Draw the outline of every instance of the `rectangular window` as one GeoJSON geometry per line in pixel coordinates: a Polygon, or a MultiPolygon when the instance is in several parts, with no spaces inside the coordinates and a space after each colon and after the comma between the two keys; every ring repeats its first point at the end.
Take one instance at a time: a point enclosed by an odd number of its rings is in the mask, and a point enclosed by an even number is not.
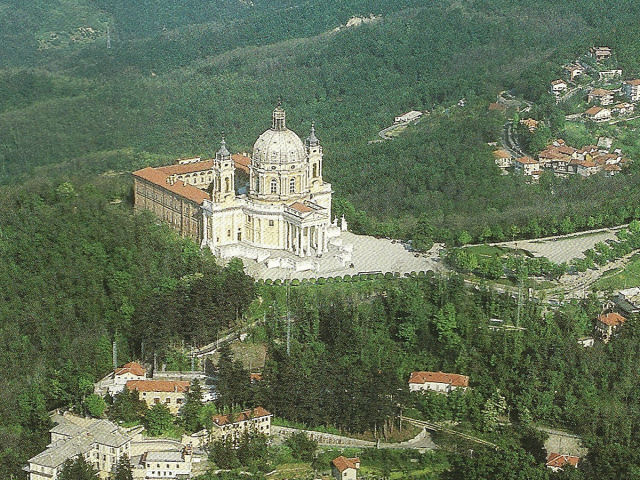
{"type": "Polygon", "coordinates": [[[269,220],[269,226],[274,226],[274,220],[269,220]]]}

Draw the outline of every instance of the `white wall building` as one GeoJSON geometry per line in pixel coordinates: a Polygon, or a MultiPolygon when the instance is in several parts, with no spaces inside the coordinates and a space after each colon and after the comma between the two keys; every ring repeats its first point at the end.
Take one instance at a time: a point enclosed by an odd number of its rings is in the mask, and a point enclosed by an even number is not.
{"type": "Polygon", "coordinates": [[[469,385],[469,377],[463,375],[440,372],[420,371],[415,371],[411,373],[409,380],[409,388],[410,392],[423,391],[433,391],[441,393],[448,393],[454,390],[459,389],[466,390],[469,385]]]}

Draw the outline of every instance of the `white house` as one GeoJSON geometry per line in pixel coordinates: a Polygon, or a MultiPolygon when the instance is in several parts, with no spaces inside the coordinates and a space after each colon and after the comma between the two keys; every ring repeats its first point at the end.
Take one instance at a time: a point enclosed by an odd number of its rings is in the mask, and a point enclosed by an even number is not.
{"type": "Polygon", "coordinates": [[[611,110],[598,106],[594,106],[585,111],[585,116],[589,119],[595,122],[602,122],[610,120],[611,116],[611,110]]]}
{"type": "Polygon", "coordinates": [[[417,120],[423,116],[423,112],[417,111],[410,111],[400,116],[396,116],[394,120],[395,123],[406,123],[413,122],[417,120]]]}
{"type": "Polygon", "coordinates": [[[271,418],[273,415],[261,406],[252,409],[243,411],[239,413],[223,415],[219,414],[212,417],[211,429],[209,433],[211,441],[216,440],[225,440],[229,437],[235,444],[245,432],[260,434],[270,437],[271,429],[271,418]]]}
{"type": "Polygon", "coordinates": [[[349,458],[342,456],[340,456],[332,460],[332,475],[337,480],[357,480],[357,472],[360,467],[360,459],[357,457],[349,458]]]}
{"type": "Polygon", "coordinates": [[[564,80],[558,79],[551,82],[551,91],[554,95],[558,96],[567,90],[567,84],[564,80]]]}
{"type": "Polygon", "coordinates": [[[622,90],[625,96],[632,102],[636,102],[640,100],[640,79],[634,79],[632,80],[628,80],[624,82],[623,81],[622,90]]]}
{"type": "Polygon", "coordinates": [[[616,304],[621,310],[630,315],[640,313],[640,287],[634,287],[626,289],[619,290],[615,299],[616,304]]]}
{"type": "Polygon", "coordinates": [[[526,156],[516,159],[514,163],[514,169],[515,173],[527,176],[539,176],[540,172],[540,162],[531,158],[531,157],[526,156]]]}
{"type": "Polygon", "coordinates": [[[497,166],[502,169],[508,168],[513,165],[513,156],[509,152],[504,149],[500,149],[493,152],[494,159],[497,166]]]}
{"type": "Polygon", "coordinates": [[[595,88],[589,92],[588,97],[588,102],[591,103],[598,102],[600,105],[605,106],[612,104],[614,101],[614,92],[613,91],[600,88],[595,88]]]}
{"type": "Polygon", "coordinates": [[[611,48],[606,46],[602,46],[598,47],[595,46],[590,48],[590,55],[598,61],[598,62],[609,59],[612,55],[611,48]]]}
{"type": "Polygon", "coordinates": [[[457,374],[445,373],[440,371],[436,372],[422,371],[415,371],[411,373],[409,380],[409,388],[410,392],[423,391],[433,391],[443,393],[448,393],[454,390],[459,389],[466,390],[469,385],[469,377],[457,374]]]}
{"type": "Polygon", "coordinates": [[[131,380],[143,380],[147,378],[145,368],[137,362],[129,362],[121,367],[117,368],[95,384],[93,392],[101,396],[107,393],[112,396],[114,396],[123,391],[127,382],[131,380]]]}
{"type": "Polygon", "coordinates": [[[569,80],[572,81],[579,76],[584,74],[584,68],[578,65],[572,64],[564,67],[564,69],[567,73],[569,76],[569,80]]]}
{"type": "Polygon", "coordinates": [[[143,463],[145,470],[145,480],[161,479],[190,478],[192,466],[192,450],[190,446],[186,446],[180,451],[176,450],[166,451],[151,451],[147,452],[142,456],[141,463],[143,463]]]}

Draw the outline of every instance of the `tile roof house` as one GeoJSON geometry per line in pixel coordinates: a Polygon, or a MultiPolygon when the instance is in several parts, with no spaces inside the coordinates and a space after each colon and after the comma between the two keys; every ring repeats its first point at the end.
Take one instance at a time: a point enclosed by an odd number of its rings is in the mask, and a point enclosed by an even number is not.
{"type": "Polygon", "coordinates": [[[108,393],[109,395],[114,396],[121,392],[124,390],[126,383],[131,380],[141,380],[146,379],[146,370],[142,365],[137,362],[129,362],[115,369],[94,385],[94,393],[102,396],[108,393]]]}
{"type": "Polygon", "coordinates": [[[433,391],[443,393],[448,393],[454,390],[459,389],[466,390],[469,386],[469,377],[459,374],[445,373],[440,371],[436,372],[424,371],[415,371],[411,373],[408,383],[410,392],[421,391],[433,391]]]}
{"type": "Polygon", "coordinates": [[[569,455],[550,452],[547,457],[546,466],[555,472],[562,470],[566,466],[571,466],[576,468],[580,460],[580,457],[569,455]]]}
{"type": "Polygon", "coordinates": [[[611,116],[611,112],[609,109],[603,108],[599,106],[594,106],[585,111],[585,116],[589,119],[595,122],[602,122],[610,120],[611,116]]]}
{"type": "Polygon", "coordinates": [[[611,105],[614,101],[614,92],[610,90],[607,90],[599,88],[595,88],[589,92],[588,97],[588,102],[592,103],[596,102],[603,106],[611,105]]]}
{"type": "Polygon", "coordinates": [[[551,82],[551,86],[550,90],[552,94],[557,95],[555,96],[559,95],[567,90],[567,83],[563,80],[559,79],[551,82]]]}
{"type": "Polygon", "coordinates": [[[606,46],[600,46],[598,47],[594,46],[590,48],[590,55],[598,61],[598,62],[609,59],[612,55],[611,48],[606,46]]]}
{"type": "Polygon", "coordinates": [[[357,476],[357,472],[360,467],[360,459],[356,457],[351,458],[340,456],[332,460],[331,464],[332,466],[332,475],[337,480],[356,480],[357,476]]]}
{"type": "Polygon", "coordinates": [[[628,80],[623,82],[622,89],[623,94],[632,102],[636,102],[640,100],[640,79],[634,79],[632,80],[628,80]]]}
{"type": "Polygon", "coordinates": [[[619,314],[614,312],[599,315],[596,320],[595,329],[604,343],[608,342],[619,328],[626,322],[626,318],[619,314]]]}
{"type": "Polygon", "coordinates": [[[537,120],[530,118],[525,118],[527,119],[522,119],[520,120],[520,124],[521,124],[528,128],[529,132],[533,133],[538,127],[539,122],[537,120]]]}
{"type": "Polygon", "coordinates": [[[224,440],[229,439],[235,444],[244,432],[255,433],[269,436],[271,432],[271,420],[272,414],[261,406],[247,410],[238,413],[224,414],[216,415],[212,417],[212,424],[209,432],[210,440],[224,440]]]}
{"type": "Polygon", "coordinates": [[[564,67],[564,69],[567,73],[569,76],[569,80],[572,81],[579,76],[585,73],[584,68],[579,65],[571,64],[573,65],[568,65],[564,67]]]}
{"type": "Polygon", "coordinates": [[[153,405],[161,403],[167,406],[167,407],[172,414],[176,415],[186,400],[186,394],[189,390],[190,382],[186,381],[152,380],[131,380],[126,383],[126,388],[130,391],[135,391],[139,393],[139,398],[145,402],[150,409],[153,405]]]}
{"type": "Polygon", "coordinates": [[[502,169],[511,167],[513,164],[513,157],[506,149],[500,149],[493,152],[494,161],[498,167],[502,169]]]}

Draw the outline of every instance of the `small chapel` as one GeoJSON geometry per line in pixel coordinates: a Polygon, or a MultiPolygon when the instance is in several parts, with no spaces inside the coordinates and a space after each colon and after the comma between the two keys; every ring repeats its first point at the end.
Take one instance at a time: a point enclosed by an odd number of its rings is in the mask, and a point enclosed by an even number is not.
{"type": "Polygon", "coordinates": [[[259,136],[250,155],[230,153],[223,138],[214,158],[208,159],[197,158],[180,159],[173,165],[146,168],[133,172],[135,209],[151,211],[183,235],[191,237],[203,247],[209,247],[213,253],[223,258],[238,256],[259,259],[268,257],[270,250],[287,251],[298,257],[318,257],[327,251],[330,237],[337,235],[336,223],[331,224],[331,185],[323,180],[323,150],[312,123],[310,133],[304,142],[286,124],[286,113],[279,104],[273,111],[271,127],[259,136]],[[236,188],[236,174],[238,170],[248,175],[248,185],[243,188],[236,188]]]}

